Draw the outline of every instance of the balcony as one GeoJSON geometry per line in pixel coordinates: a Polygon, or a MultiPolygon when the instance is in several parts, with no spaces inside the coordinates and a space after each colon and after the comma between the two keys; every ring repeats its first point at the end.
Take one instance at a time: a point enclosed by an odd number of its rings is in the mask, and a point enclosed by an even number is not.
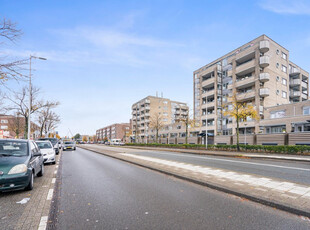
{"type": "Polygon", "coordinates": [[[255,81],[254,83],[254,76],[250,77],[248,77],[240,79],[239,81],[239,78],[236,82],[236,83],[235,87],[238,88],[243,87],[247,87],[253,85],[254,85],[255,81]]]}
{"type": "Polygon", "coordinates": [[[295,91],[291,90],[290,93],[290,97],[293,97],[291,98],[296,97],[300,97],[301,96],[301,92],[299,91],[295,91]]]}
{"type": "Polygon", "coordinates": [[[265,68],[265,67],[269,66],[270,62],[270,57],[266,55],[265,55],[261,57],[260,58],[259,63],[261,67],[265,68]]]}
{"type": "Polygon", "coordinates": [[[259,92],[260,96],[263,97],[269,96],[269,88],[261,88],[259,92]]]}
{"type": "Polygon", "coordinates": [[[302,99],[304,100],[308,100],[308,95],[304,93],[302,93],[302,99]]]}
{"type": "Polygon", "coordinates": [[[236,67],[236,74],[239,75],[245,75],[245,74],[253,72],[255,69],[255,59],[253,59],[240,65],[236,67]]]}
{"type": "Polygon", "coordinates": [[[301,74],[300,73],[300,69],[293,67],[292,67],[289,72],[289,74],[290,76],[295,75],[301,74]]]}
{"type": "Polygon", "coordinates": [[[270,80],[270,76],[269,73],[260,73],[259,76],[259,80],[262,82],[266,82],[270,80]]]}
{"type": "Polygon", "coordinates": [[[256,91],[252,90],[247,92],[237,94],[237,100],[239,101],[243,101],[255,98],[255,92],[256,91]]]}
{"type": "Polygon", "coordinates": [[[259,48],[260,52],[264,53],[269,51],[269,41],[267,40],[263,40],[265,41],[260,41],[259,48]]]}
{"type": "Polygon", "coordinates": [[[264,111],[264,107],[263,106],[259,106],[259,111],[260,115],[263,115],[264,111]]]}
{"type": "Polygon", "coordinates": [[[308,89],[308,83],[303,81],[301,81],[301,84],[302,88],[307,89],[308,89]]]}
{"type": "Polygon", "coordinates": [[[291,80],[290,81],[290,86],[296,86],[301,84],[301,80],[299,79],[293,79],[291,80]]]}
{"type": "Polygon", "coordinates": [[[212,94],[213,96],[215,92],[214,89],[213,90],[205,91],[204,91],[202,95],[205,97],[211,96],[212,94]]]}

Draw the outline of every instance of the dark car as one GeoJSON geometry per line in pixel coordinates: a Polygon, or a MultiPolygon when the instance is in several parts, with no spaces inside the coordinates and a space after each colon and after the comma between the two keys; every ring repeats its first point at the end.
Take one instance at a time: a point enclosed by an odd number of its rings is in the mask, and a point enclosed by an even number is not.
{"type": "Polygon", "coordinates": [[[34,176],[43,176],[44,170],[43,157],[38,147],[34,141],[30,140],[18,140],[4,139],[0,141],[0,191],[6,191],[23,189],[28,190],[32,190],[33,188],[34,176]]]}
{"type": "Polygon", "coordinates": [[[37,140],[43,140],[41,141],[46,140],[47,140],[51,142],[54,148],[56,155],[60,154],[59,153],[59,140],[56,138],[40,138],[37,140]]]}

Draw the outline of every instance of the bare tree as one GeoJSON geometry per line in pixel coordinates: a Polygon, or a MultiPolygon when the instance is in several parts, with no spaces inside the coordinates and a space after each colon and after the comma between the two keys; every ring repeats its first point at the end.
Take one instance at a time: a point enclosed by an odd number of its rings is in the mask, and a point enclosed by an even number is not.
{"type": "MultiPolygon", "coordinates": [[[[46,121],[43,124],[39,122],[40,126],[40,133],[42,137],[42,132],[44,131],[45,136],[46,136],[57,127],[60,122],[60,117],[55,112],[51,111],[50,112],[50,108],[45,108],[47,109],[43,109],[43,111],[42,111],[45,117],[42,119],[46,121]]],[[[41,112],[40,114],[42,114],[41,112]]]]}
{"type": "Polygon", "coordinates": [[[175,122],[183,124],[185,127],[185,143],[188,144],[188,137],[189,129],[195,127],[197,127],[199,123],[199,121],[198,121],[193,118],[192,117],[189,113],[189,111],[187,111],[187,114],[182,117],[179,117],[175,119],[175,122]]]}
{"type": "MultiPolygon", "coordinates": [[[[5,61],[3,60],[7,60],[7,56],[4,56],[0,57],[0,83],[1,85],[5,85],[6,81],[13,79],[18,80],[25,78],[25,77],[22,73],[23,69],[23,65],[27,64],[28,63],[28,59],[19,60],[15,60],[5,61]]],[[[21,30],[17,28],[17,24],[12,22],[11,21],[4,18],[0,22],[0,45],[5,43],[5,41],[7,41],[15,43],[16,41],[22,34],[21,30]]]]}
{"type": "Polygon", "coordinates": [[[158,143],[158,134],[160,129],[164,127],[164,123],[162,117],[160,113],[155,113],[152,117],[151,115],[149,126],[150,128],[155,129],[156,133],[156,143],[158,143]]]}
{"type": "Polygon", "coordinates": [[[17,138],[19,138],[20,134],[22,134],[24,127],[24,121],[23,117],[21,117],[19,113],[15,113],[12,119],[9,119],[8,124],[8,129],[9,131],[14,133],[17,138]]]}
{"type": "Polygon", "coordinates": [[[29,89],[25,87],[23,88],[22,88],[21,92],[13,92],[13,96],[6,96],[6,97],[11,104],[12,105],[8,106],[8,110],[11,110],[18,111],[19,114],[24,117],[25,121],[24,130],[24,135],[26,139],[28,132],[28,123],[29,111],[30,109],[30,114],[33,114],[44,108],[55,106],[56,106],[60,103],[58,102],[51,102],[37,99],[40,91],[39,88],[33,87],[32,86],[31,93],[32,97],[30,98],[32,99],[31,103],[32,107],[29,109],[28,101],[29,89]]]}

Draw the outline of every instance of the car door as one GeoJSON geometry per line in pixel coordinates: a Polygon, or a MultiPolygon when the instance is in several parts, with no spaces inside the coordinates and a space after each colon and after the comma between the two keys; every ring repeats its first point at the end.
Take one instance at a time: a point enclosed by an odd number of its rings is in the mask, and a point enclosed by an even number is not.
{"type": "Polygon", "coordinates": [[[36,175],[40,170],[40,157],[36,156],[35,158],[34,154],[38,153],[38,150],[34,142],[32,141],[30,141],[31,154],[32,158],[31,159],[32,167],[34,168],[35,172],[36,175]]]}

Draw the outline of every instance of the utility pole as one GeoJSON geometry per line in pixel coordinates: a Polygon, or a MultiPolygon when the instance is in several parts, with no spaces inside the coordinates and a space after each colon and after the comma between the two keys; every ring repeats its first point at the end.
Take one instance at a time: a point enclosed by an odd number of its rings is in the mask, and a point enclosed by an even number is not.
{"type": "Polygon", "coordinates": [[[31,136],[31,116],[32,100],[32,91],[31,74],[31,62],[32,58],[43,60],[47,60],[46,58],[38,57],[30,55],[29,62],[29,68],[30,66],[29,71],[29,100],[28,117],[28,140],[30,140],[31,136]]]}

